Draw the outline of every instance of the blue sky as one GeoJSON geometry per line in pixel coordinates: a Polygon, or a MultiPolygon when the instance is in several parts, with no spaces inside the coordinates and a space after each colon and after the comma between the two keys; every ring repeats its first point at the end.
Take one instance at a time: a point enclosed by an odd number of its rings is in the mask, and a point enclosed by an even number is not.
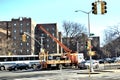
{"type": "MultiPolygon", "coordinates": [[[[36,23],[57,23],[58,29],[60,31],[62,31],[62,25],[63,21],[68,21],[80,23],[86,26],[87,29],[87,14],[81,12],[77,12],[76,14],[75,10],[82,10],[87,12],[91,10],[92,6],[91,5],[91,3],[97,0],[0,0],[0,21],[7,21],[11,20],[11,18],[27,17],[31,17],[36,23]]],[[[100,14],[100,8],[98,4],[98,15],[90,14],[90,31],[96,35],[94,36],[100,36],[101,44],[103,40],[103,35],[104,29],[108,28],[106,27],[117,25],[120,21],[119,22],[120,16],[120,10],[118,9],[120,4],[120,0],[103,0],[107,2],[107,14],[103,15],[100,14]]]]}

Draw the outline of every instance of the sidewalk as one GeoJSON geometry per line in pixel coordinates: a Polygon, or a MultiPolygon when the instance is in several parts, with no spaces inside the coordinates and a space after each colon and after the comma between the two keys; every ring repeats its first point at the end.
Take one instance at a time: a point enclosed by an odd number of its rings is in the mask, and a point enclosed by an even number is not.
{"type": "Polygon", "coordinates": [[[81,71],[82,72],[77,72],[77,74],[89,75],[90,74],[98,74],[109,73],[113,73],[117,72],[120,73],[120,69],[112,69],[110,70],[94,70],[94,72],[90,72],[89,70],[81,71]]]}

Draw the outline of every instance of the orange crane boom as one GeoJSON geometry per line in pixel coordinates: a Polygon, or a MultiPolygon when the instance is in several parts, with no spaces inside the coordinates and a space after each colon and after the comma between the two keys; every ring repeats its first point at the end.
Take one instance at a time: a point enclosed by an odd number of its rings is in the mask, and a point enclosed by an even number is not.
{"type": "Polygon", "coordinates": [[[57,43],[66,51],[64,52],[71,52],[73,51],[68,48],[56,38],[52,35],[46,30],[41,26],[38,27],[47,34],[57,43]]]}

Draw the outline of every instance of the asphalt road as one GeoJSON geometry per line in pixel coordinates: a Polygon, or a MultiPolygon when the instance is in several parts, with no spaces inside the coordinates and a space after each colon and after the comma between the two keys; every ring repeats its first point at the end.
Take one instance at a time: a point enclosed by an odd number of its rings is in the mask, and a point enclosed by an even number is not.
{"type": "Polygon", "coordinates": [[[11,71],[13,72],[5,71],[0,71],[0,80],[120,80],[120,69],[111,70],[97,71],[94,72],[90,74],[89,71],[90,70],[81,70],[67,69],[64,69],[60,70],[54,70],[38,71],[29,70],[25,71],[27,70],[19,71],[11,71]]]}

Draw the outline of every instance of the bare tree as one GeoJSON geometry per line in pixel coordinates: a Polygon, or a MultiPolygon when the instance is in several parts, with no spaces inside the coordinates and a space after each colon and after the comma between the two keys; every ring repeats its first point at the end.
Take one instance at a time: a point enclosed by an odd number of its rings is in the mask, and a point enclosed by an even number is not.
{"type": "MultiPolygon", "coordinates": [[[[108,50],[110,55],[113,56],[117,56],[115,57],[120,56],[119,52],[120,54],[120,45],[119,47],[120,43],[120,24],[117,25],[113,26],[112,26],[105,30],[105,39],[104,37],[105,44],[104,49],[106,49],[108,50]]],[[[103,52],[106,54],[108,53],[103,52]]],[[[105,50],[105,51],[106,51],[107,50],[105,50]]]]}
{"type": "Polygon", "coordinates": [[[116,39],[116,38],[120,37],[120,24],[116,25],[115,25],[108,28],[104,31],[105,33],[105,40],[104,38],[105,43],[107,43],[111,42],[111,41],[116,39]]]}
{"type": "Polygon", "coordinates": [[[81,33],[86,33],[86,29],[85,26],[84,26],[81,24],[76,23],[68,21],[64,21],[63,24],[63,26],[64,34],[62,34],[66,37],[73,37],[83,34],[81,33]]]}
{"type": "Polygon", "coordinates": [[[70,48],[74,50],[74,51],[78,49],[79,50],[80,50],[83,49],[81,50],[85,49],[81,47],[84,47],[86,39],[87,39],[86,31],[87,31],[85,27],[86,26],[84,26],[81,24],[76,23],[68,21],[64,21],[63,24],[63,28],[64,32],[63,35],[66,40],[65,41],[67,42],[64,42],[65,45],[70,48]],[[77,48],[78,46],[79,48],[80,49],[77,48]]]}
{"type": "Polygon", "coordinates": [[[4,38],[0,38],[0,55],[15,55],[11,53],[13,52],[12,51],[17,48],[17,46],[13,46],[14,41],[12,39],[8,38],[9,39],[4,38]]]}

